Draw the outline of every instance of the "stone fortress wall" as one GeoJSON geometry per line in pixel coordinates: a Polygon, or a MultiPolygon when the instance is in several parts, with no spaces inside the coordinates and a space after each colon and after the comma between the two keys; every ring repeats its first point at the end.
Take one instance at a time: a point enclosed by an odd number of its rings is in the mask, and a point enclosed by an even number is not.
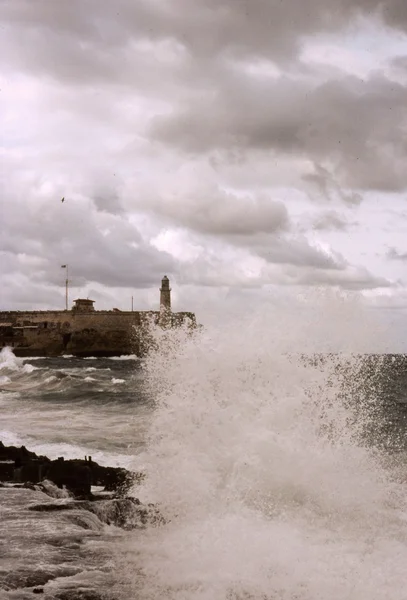
{"type": "Polygon", "coordinates": [[[143,355],[142,333],[151,322],[167,327],[175,327],[186,323],[192,327],[196,325],[195,315],[190,312],[172,313],[171,308],[171,298],[168,278],[164,277],[162,281],[159,311],[120,311],[116,309],[109,311],[96,311],[93,306],[93,300],[77,299],[71,311],[0,311],[0,347],[10,346],[17,356],[56,356],[66,354],[72,354],[78,356],[113,356],[129,354],[143,355]]]}

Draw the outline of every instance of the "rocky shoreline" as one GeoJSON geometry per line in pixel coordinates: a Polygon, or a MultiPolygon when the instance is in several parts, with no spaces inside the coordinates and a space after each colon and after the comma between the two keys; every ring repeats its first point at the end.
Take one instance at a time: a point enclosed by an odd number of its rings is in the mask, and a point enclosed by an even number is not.
{"type": "Polygon", "coordinates": [[[62,456],[56,460],[52,460],[45,456],[39,456],[25,447],[5,446],[0,440],[0,482],[7,482],[37,484],[44,480],[50,481],[60,488],[66,488],[75,498],[92,498],[91,486],[103,487],[105,491],[112,491],[120,495],[125,495],[132,486],[143,478],[143,473],[134,473],[119,467],[104,467],[93,461],[90,456],[83,459],[74,459],[66,460],[62,456]]]}
{"type": "Polygon", "coordinates": [[[121,468],[101,466],[88,457],[83,460],[50,459],[45,456],[39,456],[23,447],[6,446],[0,441],[0,539],[13,541],[5,545],[2,554],[6,559],[0,562],[0,598],[11,600],[26,600],[36,594],[48,600],[119,600],[110,594],[112,571],[111,558],[105,564],[108,541],[120,535],[118,528],[128,531],[162,523],[162,519],[155,506],[143,504],[129,493],[144,476],[140,473],[134,473],[121,468]],[[106,525],[114,527],[106,529],[106,525]]]}

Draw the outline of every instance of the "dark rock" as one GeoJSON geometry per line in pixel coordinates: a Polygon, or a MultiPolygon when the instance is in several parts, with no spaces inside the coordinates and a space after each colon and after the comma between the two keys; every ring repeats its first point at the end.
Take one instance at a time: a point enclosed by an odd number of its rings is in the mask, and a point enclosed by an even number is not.
{"type": "Polygon", "coordinates": [[[39,456],[23,447],[6,446],[0,441],[0,481],[14,481],[22,483],[38,484],[45,479],[49,480],[60,488],[66,487],[74,496],[85,498],[91,497],[91,485],[103,486],[106,491],[113,491],[120,496],[125,496],[133,485],[139,482],[144,476],[140,473],[132,473],[123,468],[115,467],[106,467],[99,465],[91,460],[66,460],[62,458],[52,461],[47,457],[39,456]]]}
{"type": "Polygon", "coordinates": [[[0,481],[12,481],[14,477],[14,461],[5,459],[7,460],[0,460],[0,481]]]}
{"type": "Polygon", "coordinates": [[[90,468],[86,465],[77,464],[73,461],[56,460],[51,462],[46,471],[46,477],[51,481],[61,488],[64,486],[76,496],[89,496],[91,492],[92,478],[92,474],[90,468]]]}
{"type": "Polygon", "coordinates": [[[57,592],[55,596],[54,595],[55,600],[103,600],[107,597],[94,589],[82,589],[80,590],[68,589],[57,592]]]}
{"type": "Polygon", "coordinates": [[[9,485],[25,487],[37,491],[41,491],[52,497],[63,501],[35,504],[29,507],[30,511],[47,512],[71,511],[70,519],[80,519],[76,513],[71,513],[76,509],[87,510],[88,516],[78,524],[85,528],[89,526],[89,513],[96,516],[99,522],[127,529],[133,529],[163,522],[162,518],[155,507],[141,505],[139,500],[126,496],[132,486],[141,480],[142,474],[132,473],[123,468],[104,467],[90,460],[65,460],[61,458],[52,461],[46,457],[40,457],[24,448],[6,447],[0,441],[0,457],[4,460],[0,464],[0,480],[14,483],[9,485]],[[114,492],[114,497],[106,498],[91,495],[91,485],[103,486],[106,491],[114,492]]]}
{"type": "Polygon", "coordinates": [[[19,478],[21,481],[26,482],[37,483],[41,481],[47,465],[49,463],[45,463],[38,459],[31,459],[20,467],[19,478]]]}
{"type": "Polygon", "coordinates": [[[81,506],[77,503],[71,502],[69,503],[57,504],[51,503],[37,504],[29,506],[28,510],[39,512],[54,512],[72,510],[81,506]]]}
{"type": "Polygon", "coordinates": [[[143,474],[139,473],[133,473],[123,468],[117,467],[107,467],[99,465],[91,460],[86,461],[74,459],[76,460],[66,461],[79,466],[86,466],[91,470],[92,485],[104,487],[106,491],[114,491],[123,494],[127,493],[132,486],[137,483],[143,478],[143,474]]]}
{"type": "Polygon", "coordinates": [[[44,593],[44,589],[42,588],[35,588],[32,590],[34,594],[42,594],[44,593]]]}
{"type": "Polygon", "coordinates": [[[20,467],[24,464],[31,460],[39,459],[42,462],[46,462],[50,460],[47,457],[43,456],[38,456],[33,452],[28,451],[24,445],[19,448],[14,446],[5,446],[0,440],[0,460],[10,460],[14,461],[16,468],[20,467]]]}

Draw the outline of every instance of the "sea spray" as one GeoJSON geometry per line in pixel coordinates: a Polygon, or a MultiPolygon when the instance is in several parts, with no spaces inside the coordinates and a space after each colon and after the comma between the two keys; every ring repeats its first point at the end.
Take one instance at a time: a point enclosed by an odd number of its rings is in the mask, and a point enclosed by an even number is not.
{"type": "Polygon", "coordinates": [[[22,368],[23,364],[23,359],[16,357],[10,347],[3,347],[0,353],[0,371],[17,371],[22,368]]]}
{"type": "Polygon", "coordinates": [[[313,307],[314,320],[295,317],[292,313],[273,314],[268,311],[197,332],[156,330],[157,344],[144,365],[145,377],[157,401],[147,450],[143,458],[147,476],[137,493],[142,500],[157,503],[168,524],[148,529],[130,538],[120,558],[123,581],[130,597],[183,600],[315,599],[404,600],[407,551],[406,485],[391,479],[365,436],[376,391],[375,377],[364,380],[362,358],[356,355],[377,340],[377,330],[368,318],[361,319],[353,303],[349,309],[341,298],[339,306],[331,301],[313,307]],[[316,360],[315,352],[336,352],[316,360]]]}

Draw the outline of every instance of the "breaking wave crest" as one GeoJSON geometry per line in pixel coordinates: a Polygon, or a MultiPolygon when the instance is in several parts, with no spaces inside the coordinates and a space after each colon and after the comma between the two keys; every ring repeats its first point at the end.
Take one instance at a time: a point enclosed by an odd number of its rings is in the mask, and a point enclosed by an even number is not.
{"type": "Polygon", "coordinates": [[[378,412],[380,358],[366,369],[366,357],[348,352],[373,342],[379,333],[372,323],[354,314],[355,308],[337,307],[337,321],[331,321],[336,309],[330,304],[314,311],[315,320],[304,322],[289,315],[267,314],[266,310],[258,317],[248,317],[191,335],[186,331],[157,331],[157,349],[148,357],[144,369],[148,387],[157,399],[148,446],[142,462],[148,476],[136,493],[142,500],[157,503],[168,524],[147,530],[131,538],[120,556],[122,574],[129,596],[157,600],[163,598],[181,600],[303,600],[356,598],[360,600],[404,600],[405,568],[407,561],[407,487],[393,468],[384,468],[384,453],[371,437],[378,412]],[[344,341],[339,354],[314,355],[315,350],[333,351],[326,340],[344,341]]]}
{"type": "Polygon", "coordinates": [[[10,350],[5,348],[0,354],[0,403],[1,407],[0,438],[5,444],[10,435],[18,437],[18,445],[24,444],[31,450],[54,457],[78,458],[90,455],[101,464],[127,466],[136,450],[143,446],[145,432],[151,410],[149,400],[140,393],[140,368],[136,361],[115,361],[99,358],[90,363],[84,359],[72,357],[41,358],[31,364],[31,358],[19,359],[10,350]]]}
{"type": "Polygon", "coordinates": [[[23,367],[23,360],[15,356],[10,347],[4,347],[0,353],[0,372],[13,371],[17,371],[23,367]]]}
{"type": "MultiPolygon", "coordinates": [[[[104,359],[103,366],[99,365],[102,361],[98,359],[98,367],[84,367],[83,359],[75,359],[75,357],[66,355],[61,357],[53,358],[42,357],[22,358],[16,357],[10,347],[4,347],[0,353],[0,389],[9,392],[31,393],[37,389],[39,394],[50,393],[59,393],[70,392],[76,387],[80,394],[95,389],[103,392],[110,382],[112,386],[118,383],[126,383],[125,379],[104,376],[111,370],[106,364],[112,359],[104,359]],[[101,376],[98,378],[84,376],[86,372],[92,371],[101,376]],[[38,366],[30,363],[36,359],[38,366]]],[[[135,360],[134,356],[118,357],[117,360],[135,360]]]]}

